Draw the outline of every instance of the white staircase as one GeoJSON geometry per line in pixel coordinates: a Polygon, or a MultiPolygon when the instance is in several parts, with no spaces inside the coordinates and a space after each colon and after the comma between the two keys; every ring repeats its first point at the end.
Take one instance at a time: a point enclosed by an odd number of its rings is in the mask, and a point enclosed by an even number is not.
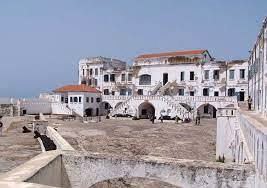
{"type": "Polygon", "coordinates": [[[128,108],[129,100],[130,102],[133,98],[133,96],[131,96],[131,97],[127,99],[114,109],[113,108],[112,112],[108,115],[113,116],[117,114],[122,114],[122,113],[127,106],[128,108]]]}
{"type": "Polygon", "coordinates": [[[160,82],[158,82],[155,87],[151,92],[151,95],[156,95],[159,90],[162,86],[162,83],[160,82]]]}
{"type": "Polygon", "coordinates": [[[69,109],[65,103],[56,102],[52,102],[52,114],[68,115],[72,115],[73,113],[71,109],[69,109]]]}

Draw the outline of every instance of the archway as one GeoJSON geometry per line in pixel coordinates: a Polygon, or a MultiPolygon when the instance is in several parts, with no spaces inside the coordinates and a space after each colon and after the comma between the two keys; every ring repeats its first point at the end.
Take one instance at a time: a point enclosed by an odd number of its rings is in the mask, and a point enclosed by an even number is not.
{"type": "Polygon", "coordinates": [[[126,187],[130,188],[143,187],[153,187],[172,188],[180,188],[180,187],[164,182],[159,180],[147,178],[135,177],[120,177],[122,178],[117,178],[105,180],[97,183],[89,187],[89,188],[108,187],[126,187]]]}
{"type": "Polygon", "coordinates": [[[102,103],[101,101],[100,110],[101,114],[103,115],[107,115],[110,111],[112,108],[112,106],[110,105],[111,104],[105,101],[103,101],[102,103]]]}
{"type": "Polygon", "coordinates": [[[144,102],[140,104],[138,108],[138,112],[139,118],[144,119],[148,119],[151,115],[155,116],[155,110],[154,106],[150,103],[148,102],[144,102]]]}
{"type": "Polygon", "coordinates": [[[87,108],[85,111],[85,115],[88,117],[93,116],[93,109],[91,108],[87,108]]]}
{"type": "Polygon", "coordinates": [[[208,118],[216,118],[217,114],[217,109],[212,105],[208,103],[204,103],[206,104],[203,104],[197,108],[197,110],[199,113],[201,117],[208,118]]]}

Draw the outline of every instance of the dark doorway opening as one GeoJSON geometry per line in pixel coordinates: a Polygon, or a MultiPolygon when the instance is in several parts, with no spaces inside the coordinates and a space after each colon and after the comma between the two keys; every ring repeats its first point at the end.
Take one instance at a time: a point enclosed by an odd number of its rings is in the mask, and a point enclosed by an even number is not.
{"type": "Polygon", "coordinates": [[[91,108],[89,108],[85,110],[86,117],[87,115],[88,117],[93,115],[93,109],[91,108]]]}
{"type": "Polygon", "coordinates": [[[163,85],[165,85],[168,81],[168,73],[164,73],[163,76],[163,85]]]}
{"type": "Polygon", "coordinates": [[[245,101],[245,92],[241,91],[240,90],[239,97],[239,101],[245,101]]]}

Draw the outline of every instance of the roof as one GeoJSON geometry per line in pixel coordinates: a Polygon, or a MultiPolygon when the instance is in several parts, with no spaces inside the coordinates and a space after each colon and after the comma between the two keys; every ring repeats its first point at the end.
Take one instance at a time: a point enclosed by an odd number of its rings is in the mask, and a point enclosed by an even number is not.
{"type": "Polygon", "coordinates": [[[178,56],[183,55],[197,55],[202,54],[208,50],[184,50],[184,51],[168,52],[163,53],[147,54],[143,54],[137,57],[138,58],[151,58],[166,57],[178,56]]]}
{"type": "Polygon", "coordinates": [[[98,93],[102,93],[94,87],[91,87],[84,84],[80,84],[82,85],[70,85],[64,86],[55,90],[55,92],[83,92],[98,93]]]}

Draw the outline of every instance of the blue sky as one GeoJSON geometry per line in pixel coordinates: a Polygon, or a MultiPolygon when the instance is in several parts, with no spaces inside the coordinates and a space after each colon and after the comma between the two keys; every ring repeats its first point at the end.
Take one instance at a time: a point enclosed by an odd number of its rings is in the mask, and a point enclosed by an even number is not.
{"type": "Polygon", "coordinates": [[[139,54],[143,53],[173,51],[188,49],[209,49],[211,55],[218,59],[239,59],[248,57],[248,50],[252,48],[262,24],[262,20],[267,16],[267,0],[151,0],[51,0],[0,0],[0,82],[0,96],[28,97],[38,96],[40,92],[50,91],[57,87],[67,84],[76,84],[78,77],[78,62],[80,58],[90,56],[104,56],[117,58],[130,62],[139,54]]]}

